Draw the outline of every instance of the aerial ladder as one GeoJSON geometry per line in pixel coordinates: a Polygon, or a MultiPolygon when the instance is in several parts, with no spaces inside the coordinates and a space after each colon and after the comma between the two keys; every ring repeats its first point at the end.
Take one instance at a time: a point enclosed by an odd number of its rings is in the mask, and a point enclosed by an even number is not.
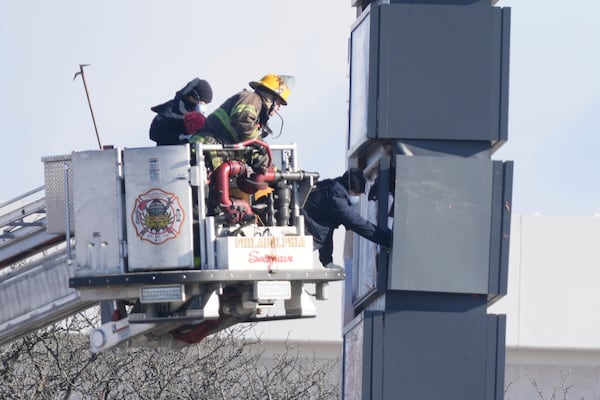
{"type": "Polygon", "coordinates": [[[29,332],[43,327],[94,305],[94,303],[83,301],[78,292],[68,286],[68,280],[73,271],[66,266],[65,233],[53,232],[52,221],[47,220],[45,186],[40,186],[0,205],[0,303],[0,344],[4,344],[29,332]]]}
{"type": "Polygon", "coordinates": [[[102,305],[102,324],[90,332],[91,351],[98,352],[126,343],[137,345],[184,345],[199,342],[208,335],[237,323],[313,317],[317,314],[314,300],[327,299],[327,282],[345,279],[342,267],[324,268],[314,263],[312,237],[304,233],[304,221],[300,211],[318,177],[317,173],[299,170],[296,145],[270,145],[255,139],[233,145],[184,145],[121,149],[108,146],[104,150],[75,151],[70,154],[44,157],[45,186],[5,203],[1,206],[0,291],[3,306],[0,316],[0,344],[97,304],[102,305]],[[221,152],[236,155],[213,171],[206,167],[206,156],[221,152]],[[263,154],[267,161],[259,167],[251,167],[242,155],[263,154]]]}

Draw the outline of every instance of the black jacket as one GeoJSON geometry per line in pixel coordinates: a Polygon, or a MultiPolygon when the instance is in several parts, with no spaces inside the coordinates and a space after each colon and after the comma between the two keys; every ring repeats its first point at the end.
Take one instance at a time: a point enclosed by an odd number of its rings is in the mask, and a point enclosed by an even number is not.
{"type": "Polygon", "coordinates": [[[151,110],[157,113],[152,121],[149,132],[150,139],[154,141],[159,145],[171,145],[187,143],[189,138],[184,121],[184,115],[188,112],[194,111],[197,105],[185,99],[199,79],[197,77],[176,93],[173,99],[159,105],[152,107],[151,110]]]}
{"type": "Polygon", "coordinates": [[[357,210],[351,205],[348,199],[349,192],[344,185],[342,178],[338,177],[317,182],[316,187],[310,194],[302,211],[305,219],[305,233],[313,236],[314,248],[319,250],[319,258],[322,264],[326,265],[332,262],[333,244],[333,232],[340,225],[344,225],[346,229],[352,231],[369,240],[389,248],[391,237],[389,231],[380,228],[361,217],[357,210]]]}

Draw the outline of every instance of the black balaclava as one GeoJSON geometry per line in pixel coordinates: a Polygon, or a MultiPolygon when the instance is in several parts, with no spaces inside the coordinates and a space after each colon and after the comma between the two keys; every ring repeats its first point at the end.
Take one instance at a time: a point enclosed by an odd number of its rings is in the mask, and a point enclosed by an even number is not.
{"type": "Polygon", "coordinates": [[[350,191],[357,193],[364,193],[366,184],[366,181],[363,172],[359,168],[352,167],[342,175],[342,183],[345,188],[350,191]]]}

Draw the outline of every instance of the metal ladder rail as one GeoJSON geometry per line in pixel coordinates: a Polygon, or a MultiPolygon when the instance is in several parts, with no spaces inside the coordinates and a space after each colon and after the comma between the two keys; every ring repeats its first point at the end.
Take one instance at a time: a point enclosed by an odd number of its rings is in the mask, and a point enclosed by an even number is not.
{"type": "MultiPolygon", "coordinates": [[[[29,197],[33,198],[37,193],[41,193],[44,189],[44,186],[42,185],[17,197],[0,204],[0,213],[4,213],[0,217],[0,227],[8,224],[12,221],[38,211],[40,208],[44,207],[45,201],[40,204],[39,202],[31,201],[23,207],[15,207],[18,201],[23,200],[29,197]]],[[[44,200],[44,197],[40,195],[40,200],[44,200]]]]}
{"type": "Polygon", "coordinates": [[[0,204],[0,270],[44,249],[64,239],[61,235],[46,233],[46,201],[43,195],[44,185],[15,198],[0,204]]]}
{"type": "Polygon", "coordinates": [[[0,346],[10,342],[21,336],[61,320],[66,317],[94,306],[97,302],[82,300],[79,292],[68,286],[69,278],[73,276],[73,271],[68,264],[65,245],[63,243],[45,250],[29,260],[27,264],[13,270],[8,270],[0,276],[0,332],[0,346]]]}

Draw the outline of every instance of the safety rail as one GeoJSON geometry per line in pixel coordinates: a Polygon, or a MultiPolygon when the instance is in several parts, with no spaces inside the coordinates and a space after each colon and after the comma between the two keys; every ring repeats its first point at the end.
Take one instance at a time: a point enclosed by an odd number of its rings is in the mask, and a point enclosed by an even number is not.
{"type": "Polygon", "coordinates": [[[44,186],[40,186],[15,198],[0,204],[0,269],[7,267],[43,250],[49,246],[64,240],[64,235],[51,234],[46,231],[46,202],[44,194],[44,186]]]}
{"type": "Polygon", "coordinates": [[[20,336],[90,307],[96,303],[81,300],[79,292],[68,287],[68,281],[73,272],[69,267],[64,234],[47,232],[47,212],[45,186],[40,186],[15,198],[0,204],[0,301],[3,305],[0,309],[0,345],[7,343],[20,336]]]}
{"type": "Polygon", "coordinates": [[[10,342],[18,337],[46,326],[81,311],[94,306],[97,302],[83,300],[79,292],[68,287],[68,280],[73,276],[73,270],[69,266],[65,243],[63,242],[38,252],[32,257],[27,258],[26,262],[14,264],[14,268],[4,268],[0,276],[0,335],[0,346],[10,342]]]}

